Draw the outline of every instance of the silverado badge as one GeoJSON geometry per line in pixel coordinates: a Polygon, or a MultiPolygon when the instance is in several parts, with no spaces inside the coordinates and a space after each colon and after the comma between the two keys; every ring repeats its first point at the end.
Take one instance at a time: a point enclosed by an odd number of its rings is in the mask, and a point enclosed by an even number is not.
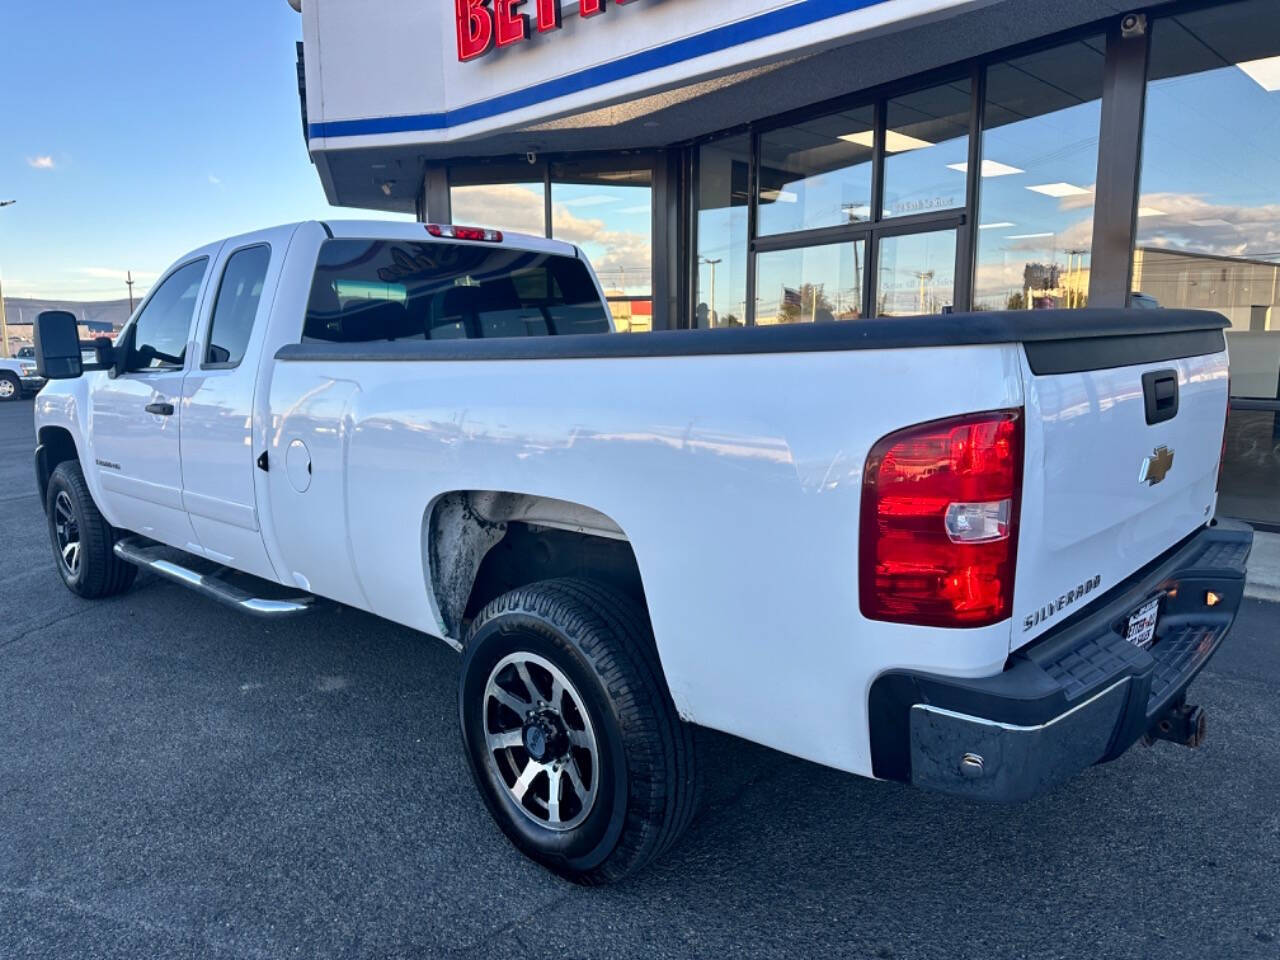
{"type": "Polygon", "coordinates": [[[1161,482],[1169,472],[1174,462],[1174,451],[1166,446],[1162,445],[1154,449],[1152,455],[1145,458],[1141,466],[1138,481],[1152,486],[1161,482]]]}

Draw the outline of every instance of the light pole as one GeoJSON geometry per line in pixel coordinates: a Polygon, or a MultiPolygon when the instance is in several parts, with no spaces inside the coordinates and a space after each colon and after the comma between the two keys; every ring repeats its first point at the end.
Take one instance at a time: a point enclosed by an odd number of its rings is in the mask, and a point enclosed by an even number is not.
{"type": "Polygon", "coordinates": [[[712,258],[701,257],[698,262],[711,266],[710,297],[708,316],[708,321],[709,327],[714,327],[716,314],[715,309],[716,277],[716,266],[721,263],[723,258],[710,259],[712,258]]]}
{"type": "MultiPolygon", "coordinates": [[[[2,284],[0,284],[0,356],[8,358],[9,354],[9,341],[5,311],[4,306],[2,284]]],[[[0,208],[13,205],[16,201],[11,199],[11,200],[0,201],[0,208]]]]}

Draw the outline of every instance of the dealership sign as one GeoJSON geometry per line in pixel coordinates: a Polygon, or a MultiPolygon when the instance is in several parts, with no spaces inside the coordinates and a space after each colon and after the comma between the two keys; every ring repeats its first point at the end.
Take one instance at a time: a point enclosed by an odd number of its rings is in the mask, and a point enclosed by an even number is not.
{"type": "MultiPolygon", "coordinates": [[[[562,28],[561,0],[455,0],[456,12],[458,59],[463,62],[479,58],[496,47],[507,47],[529,39],[535,24],[538,33],[548,33],[562,28]]],[[[609,0],[579,0],[579,16],[586,18],[606,12],[609,0]]],[[[611,0],[619,5],[633,0],[611,0]]]]}

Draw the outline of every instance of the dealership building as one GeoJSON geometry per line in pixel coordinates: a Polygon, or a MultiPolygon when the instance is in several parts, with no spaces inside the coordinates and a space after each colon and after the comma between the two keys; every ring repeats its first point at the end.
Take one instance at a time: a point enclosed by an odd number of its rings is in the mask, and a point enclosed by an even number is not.
{"type": "Polygon", "coordinates": [[[304,39],[298,59],[306,142],[327,195],[335,205],[413,213],[421,220],[487,226],[561,238],[579,244],[594,263],[622,332],[815,322],[972,310],[1191,307],[1221,311],[1231,321],[1232,417],[1220,509],[1261,524],[1280,525],[1280,0],[1163,3],[1137,8],[1106,0],[412,0],[301,0],[304,39]]]}

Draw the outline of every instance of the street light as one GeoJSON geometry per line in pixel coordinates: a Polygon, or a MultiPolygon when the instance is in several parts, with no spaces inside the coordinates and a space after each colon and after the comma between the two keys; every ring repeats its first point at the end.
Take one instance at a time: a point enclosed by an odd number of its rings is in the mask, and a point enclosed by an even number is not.
{"type": "Polygon", "coordinates": [[[713,259],[705,257],[699,257],[699,263],[711,266],[710,299],[708,314],[708,323],[709,327],[715,327],[715,308],[716,278],[716,267],[721,263],[723,258],[719,258],[713,259]]]}
{"type": "MultiPolygon", "coordinates": [[[[2,284],[0,284],[0,356],[9,357],[9,342],[6,318],[4,306],[2,284]]],[[[0,208],[10,206],[17,202],[11,199],[9,200],[0,201],[0,208]]]]}

